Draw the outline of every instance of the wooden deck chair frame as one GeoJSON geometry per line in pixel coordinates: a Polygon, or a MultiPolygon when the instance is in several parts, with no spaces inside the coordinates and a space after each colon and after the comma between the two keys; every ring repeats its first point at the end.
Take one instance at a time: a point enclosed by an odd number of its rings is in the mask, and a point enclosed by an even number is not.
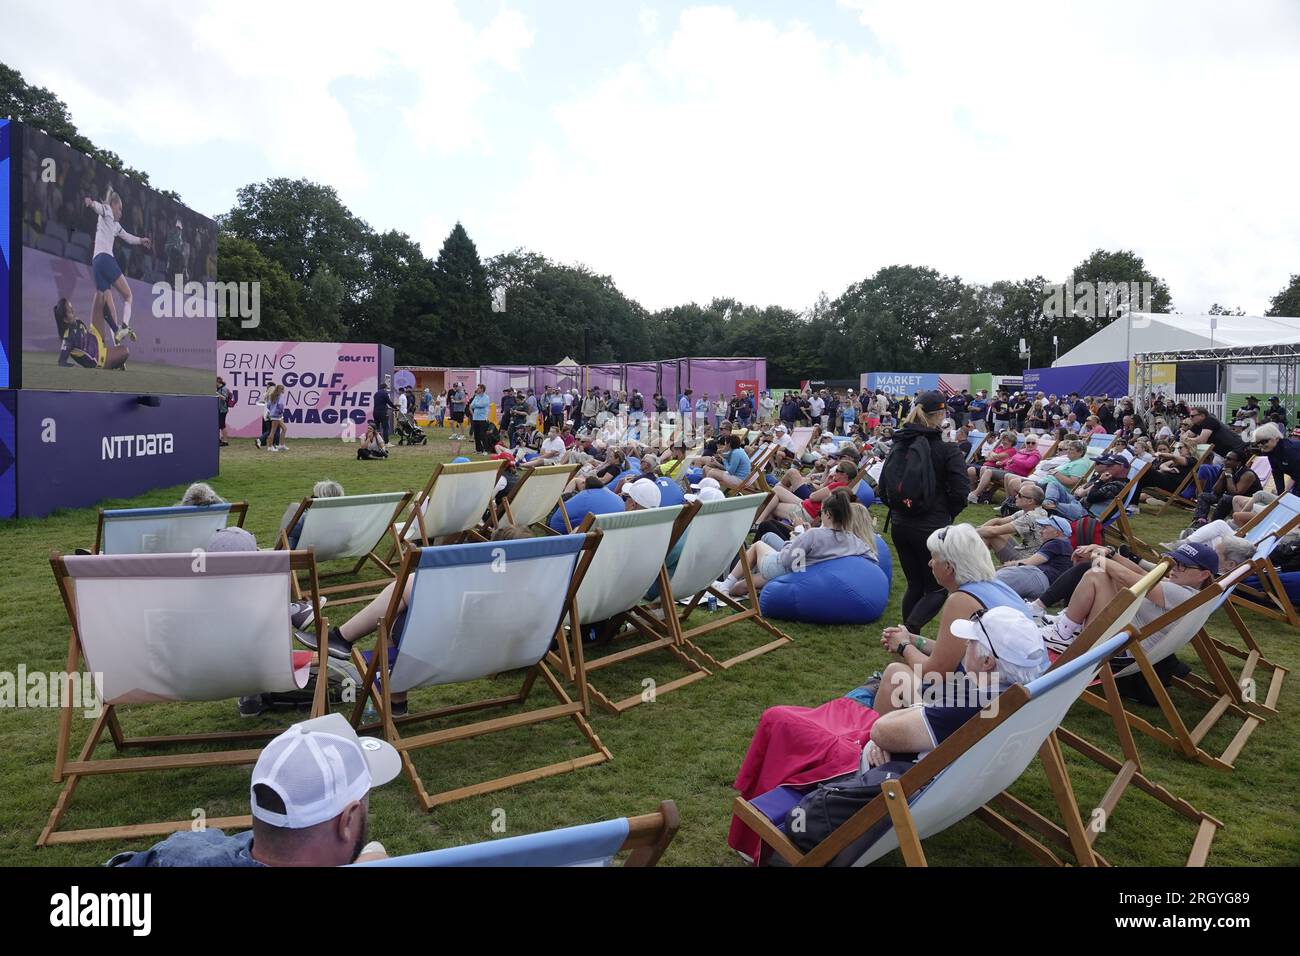
{"type": "MultiPolygon", "coordinates": [[[[248,508],[247,501],[237,501],[215,506],[191,506],[198,509],[220,510],[238,518],[232,526],[227,520],[227,527],[243,527],[248,508]]],[[[103,554],[105,521],[105,516],[110,516],[115,509],[101,509],[97,513],[97,521],[95,541],[91,554],[103,554]]],[[[164,509],[116,509],[120,511],[151,511],[164,509]]]]}
{"type": "Polygon", "coordinates": [[[1151,557],[1156,557],[1155,551],[1138,537],[1134,531],[1128,513],[1128,507],[1135,496],[1137,484],[1150,468],[1152,463],[1147,462],[1135,471],[1130,465],[1130,473],[1120,493],[1108,503],[1096,519],[1103,526],[1103,540],[1108,535],[1118,543],[1124,543],[1134,550],[1151,557]]]}
{"type": "MultiPolygon", "coordinates": [[[[397,574],[391,565],[391,558],[380,558],[377,552],[384,539],[389,539],[392,550],[396,548],[398,541],[393,526],[412,499],[408,490],[395,503],[386,529],[367,553],[359,557],[350,569],[316,574],[312,585],[321,589],[313,593],[328,596],[336,606],[368,601],[397,574]],[[383,579],[352,582],[321,587],[321,582],[340,577],[348,577],[358,575],[368,563],[373,563],[383,575],[383,579]]],[[[343,499],[333,498],[317,499],[307,495],[299,504],[292,516],[279,531],[275,550],[291,550],[288,535],[300,520],[306,519],[312,507],[335,507],[332,503],[343,499]]],[[[293,600],[302,600],[304,592],[295,574],[293,578],[293,600]]],[[[363,498],[368,496],[360,495],[346,497],[363,498]]]]}
{"type": "MultiPolygon", "coordinates": [[[[713,575],[708,586],[692,594],[688,605],[678,613],[676,599],[689,596],[673,594],[669,575],[669,586],[661,589],[660,607],[663,619],[675,640],[693,656],[703,661],[706,666],[727,670],[736,665],[768,653],[793,642],[793,638],[772,624],[761,614],[758,597],[753,586],[753,575],[745,558],[746,546],[743,535],[737,549],[730,554],[729,562],[739,560],[750,597],[748,607],[711,586],[719,575],[713,575]],[[720,660],[700,646],[699,638],[748,619],[765,631],[774,639],[725,660],[720,660]],[[734,613],[686,630],[688,619],[699,607],[702,600],[710,594],[734,613]]],[[[702,511],[734,507],[718,502],[704,503],[696,502],[687,505],[675,524],[670,550],[698,522],[701,533],[707,517],[699,519],[702,511]]],[[[768,492],[753,510],[754,516],[761,512],[772,493],[768,492]]],[[[687,548],[693,539],[687,538],[687,548]]],[[[729,568],[720,570],[724,575],[729,568]]]]}
{"type": "Polygon", "coordinates": [[[807,451],[813,433],[817,426],[811,425],[807,426],[798,426],[790,430],[790,436],[792,445],[791,454],[796,460],[807,451]]]}
{"type": "MultiPolygon", "coordinates": [[[[888,816],[898,840],[900,852],[906,866],[927,866],[909,801],[972,748],[1032,700],[1030,694],[1023,685],[1014,685],[998,696],[996,716],[972,718],[896,780],[885,783],[880,796],[870,802],[807,853],[799,850],[763,812],[742,797],[735,800],[732,811],[766,844],[793,866],[826,866],[888,816]]],[[[1003,791],[970,814],[1037,860],[1048,865],[1064,865],[1062,859],[1042,841],[994,809],[993,804],[1003,805],[1031,827],[1072,853],[1080,866],[1106,865],[1091,847],[1055,733],[1049,733],[1037,752],[1064,823],[1063,828],[1003,791]]],[[[1122,646],[1123,613],[1140,600],[1135,589],[1118,597],[1048,670],[1059,671],[1090,652],[1097,645],[1122,646]]]]}
{"type": "Polygon", "coordinates": [[[483,514],[489,515],[489,525],[495,525],[494,493],[488,496],[482,511],[478,513],[469,527],[446,535],[430,535],[425,519],[429,502],[438,491],[439,481],[445,477],[451,481],[457,475],[495,472],[493,487],[499,481],[501,472],[508,466],[504,460],[490,459],[484,461],[455,463],[442,463],[436,466],[428,482],[412,499],[409,514],[396,533],[396,546],[390,553],[390,560],[409,543],[421,547],[430,546],[435,538],[444,537],[449,539],[442,543],[459,543],[476,540],[487,540],[479,531],[483,514]]]}
{"type": "MultiPolygon", "coordinates": [[[[612,615],[605,624],[614,634],[612,643],[625,646],[608,654],[588,659],[584,650],[584,622],[581,595],[575,597],[575,611],[571,617],[568,640],[558,640],[558,650],[547,657],[548,661],[559,668],[566,678],[578,688],[583,700],[593,701],[605,712],[620,714],[641,704],[710,676],[711,672],[686,653],[677,631],[654,614],[654,610],[640,596],[633,605],[612,615]],[[592,676],[594,672],[624,661],[663,650],[684,667],[688,673],[669,682],[656,685],[652,699],[643,692],[615,700],[595,685],[592,676]],[[630,643],[636,638],[645,638],[641,643],[630,643]]],[[[612,516],[587,515],[580,526],[579,533],[601,532],[602,545],[620,531],[603,530],[599,527],[602,518],[616,517],[619,513],[612,516]]],[[[661,596],[670,590],[665,562],[673,539],[671,531],[660,562],[657,579],[661,596]]],[[[675,506],[678,513],[674,520],[673,531],[685,506],[675,506]]],[[[648,583],[638,594],[644,594],[649,587],[648,583]]],[[[611,549],[607,548],[604,554],[608,557],[611,549]]]]}
{"type": "Polygon", "coordinates": [[[1172,492],[1156,487],[1145,488],[1145,494],[1164,500],[1156,515],[1163,514],[1172,503],[1186,509],[1196,509],[1196,497],[1203,490],[1199,474],[1199,469],[1213,460],[1214,450],[1212,445],[1206,445],[1199,452],[1197,458],[1179,484],[1172,492]],[[1182,493],[1190,484],[1194,486],[1195,492],[1191,500],[1183,497],[1182,493]]]}
{"type": "Polygon", "coordinates": [[[1203,621],[1187,642],[1195,649],[1211,680],[1175,678],[1173,684],[1211,707],[1204,716],[1191,730],[1187,727],[1167,688],[1163,685],[1153,666],[1166,654],[1153,661],[1140,642],[1163,628],[1199,611],[1216,600],[1249,573],[1249,565],[1242,565],[1178,606],[1155,618],[1135,635],[1128,649],[1135,663],[1117,675],[1108,669],[1103,672],[1104,698],[1089,690],[1082,697],[1085,703],[1112,716],[1126,761],[1140,771],[1140,761],[1132,733],[1134,729],[1165,745],[1186,758],[1220,770],[1230,770],[1252,733],[1267,718],[1263,707],[1247,699],[1243,688],[1234,677],[1206,632],[1203,621]],[[1158,726],[1129,710],[1118,692],[1115,679],[1129,673],[1141,673],[1154,697],[1169,729],[1158,726]],[[1221,755],[1216,756],[1203,749],[1200,743],[1218,721],[1229,714],[1241,718],[1242,724],[1221,755]]]}
{"type": "Polygon", "coordinates": [[[553,465],[525,468],[525,472],[502,503],[502,508],[509,523],[518,524],[522,522],[525,527],[541,530],[547,534],[557,534],[545,522],[558,506],[567,530],[571,534],[573,529],[563,505],[563,491],[578,469],[579,465],[572,465],[553,465]],[[546,513],[539,518],[529,514],[520,517],[515,515],[515,508],[522,495],[532,494],[532,488],[540,485],[541,481],[562,476],[564,481],[559,484],[560,490],[548,504],[546,513]]]}
{"type": "MultiPolygon", "coordinates": [[[[1289,596],[1276,567],[1270,559],[1255,558],[1254,563],[1256,576],[1260,583],[1259,589],[1240,583],[1229,601],[1238,608],[1247,609],[1262,616],[1300,628],[1300,616],[1289,596]]],[[[1237,532],[1238,536],[1258,543],[1266,532],[1278,541],[1300,527],[1300,507],[1292,514],[1290,503],[1286,502],[1287,495],[1279,495],[1237,532]],[[1288,505],[1287,517],[1281,521],[1276,513],[1284,503],[1288,505]]],[[[1253,649],[1259,648],[1251,638],[1247,643],[1253,649]]]]}
{"type": "MultiPolygon", "coordinates": [[[[247,743],[272,739],[285,729],[128,737],[122,728],[117,705],[104,703],[75,759],[70,757],[73,709],[68,676],[63,680],[53,782],[64,784],[36,846],[158,836],[192,828],[193,819],[73,830],[58,830],[83,776],[254,764],[261,749],[247,749],[247,743]],[[245,745],[229,749],[146,756],[95,759],[94,753],[106,730],[117,752],[134,748],[162,749],[184,746],[230,743],[245,745]]],[[[83,647],[74,583],[64,556],[56,550],[49,559],[72,627],[64,675],[78,674],[80,665],[91,666],[83,647]]],[[[323,646],[329,626],[316,599],[316,565],[310,551],[292,551],[287,556],[289,574],[305,573],[312,583],[314,626],[319,646],[323,646]]],[[[327,710],[328,679],[318,674],[309,716],[322,716],[327,710]]],[[[220,828],[246,828],[251,826],[251,815],[207,819],[207,825],[220,828]]],[[[191,563],[191,554],[149,557],[179,558],[191,563]]],[[[292,636],[286,632],[286,650],[292,650],[292,636]]],[[[288,624],[288,606],[286,601],[284,618],[288,624]]],[[[208,562],[219,556],[208,555],[208,562]]]]}
{"type": "Polygon", "coordinates": [[[724,493],[730,496],[753,494],[766,494],[770,492],[765,486],[764,475],[766,467],[773,459],[779,446],[776,442],[772,442],[751,461],[751,469],[749,475],[738,485],[733,488],[724,488],[724,493]]]}
{"type": "Polygon", "coordinates": [[[966,458],[967,465],[974,465],[979,459],[979,454],[988,443],[993,432],[991,430],[980,433],[981,437],[978,442],[972,442],[972,446],[970,451],[966,458]]]}
{"type": "Polygon", "coordinates": [[[615,854],[627,852],[622,864],[626,868],[656,866],[679,828],[680,821],[675,802],[666,800],[652,813],[531,834],[352,864],[356,867],[405,868],[446,867],[534,867],[612,865],[615,854]]]}
{"type": "MultiPolygon", "coordinates": [[[[400,753],[404,771],[422,808],[427,812],[440,805],[603,763],[613,757],[587,721],[588,706],[583,679],[577,682],[578,701],[567,694],[543,658],[526,670],[518,693],[447,706],[394,718],[389,701],[391,678],[389,655],[394,625],[401,611],[405,582],[418,569],[423,548],[409,548],[404,552],[392,599],[377,629],[377,642],[368,663],[360,649],[353,647],[352,660],[362,676],[362,687],[351,715],[351,724],[363,731],[379,729],[400,753]],[[414,751],[503,731],[565,718],[573,720],[593,753],[473,784],[430,794],[410,755],[414,751]],[[539,676],[557,700],[557,704],[404,737],[399,728],[479,711],[524,706],[539,676]],[[366,700],[373,701],[379,716],[378,724],[361,726],[366,700]]],[[[576,619],[575,596],[599,543],[599,534],[588,534],[582,544],[553,632],[562,643],[562,623],[565,617],[576,619]]],[[[576,665],[579,678],[586,677],[580,657],[576,665]]]]}

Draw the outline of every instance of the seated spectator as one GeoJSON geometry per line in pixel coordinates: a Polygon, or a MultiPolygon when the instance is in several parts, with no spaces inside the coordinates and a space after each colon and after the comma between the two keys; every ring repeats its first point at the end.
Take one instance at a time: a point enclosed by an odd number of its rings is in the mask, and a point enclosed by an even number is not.
{"type": "Polygon", "coordinates": [[[379,430],[378,423],[371,419],[367,424],[367,429],[356,454],[358,460],[386,459],[388,455],[385,442],[379,430]]]}
{"type": "MultiPolygon", "coordinates": [[[[914,754],[933,750],[1009,686],[1027,683],[1042,675],[1051,665],[1042,636],[1028,617],[1006,606],[975,613],[971,618],[952,620],[949,634],[958,644],[961,670],[968,680],[930,678],[941,690],[938,701],[902,705],[890,695],[878,693],[874,707],[880,715],[870,729],[870,738],[863,751],[866,764],[877,767],[894,759],[893,754],[914,754]],[[988,679],[972,676],[988,674],[988,679]]],[[[882,678],[881,689],[887,684],[882,678]]]]}
{"type": "MultiPolygon", "coordinates": [[[[1045,493],[1045,501],[1056,503],[1063,501],[1074,502],[1073,492],[1093,464],[1086,456],[1086,444],[1078,440],[1066,440],[1060,444],[1060,450],[1065,459],[1063,463],[1051,464],[1060,460],[1059,456],[1043,463],[1028,479],[1042,486],[1045,493]]],[[[1019,489],[1022,479],[1010,477],[1006,479],[1007,494],[1011,495],[1019,489]]]]}
{"type": "Polygon", "coordinates": [[[343,715],[331,714],[294,725],[265,745],[253,769],[250,792],[252,830],[227,836],[221,829],[181,830],[145,851],[119,853],[107,862],[108,867],[168,867],[339,866],[388,856],[380,843],[368,841],[368,793],[372,788],[389,782],[400,774],[402,760],[392,744],[376,737],[359,738],[343,715]]]}
{"type": "Polygon", "coordinates": [[[1020,487],[1015,502],[1017,509],[1012,515],[1005,517],[994,517],[976,529],[980,537],[991,551],[1003,562],[1022,560],[1038,551],[1040,544],[1038,520],[1048,517],[1043,509],[1044,489],[1040,486],[1025,481],[1020,487]]]}
{"type": "Polygon", "coordinates": [[[714,478],[724,486],[730,488],[739,487],[749,476],[752,464],[743,447],[743,442],[740,437],[728,434],[724,427],[725,438],[719,447],[722,452],[721,456],[704,469],[704,476],[714,478]]]}
{"type": "Polygon", "coordinates": [[[207,483],[197,482],[189,485],[178,504],[180,506],[206,506],[223,504],[226,502],[207,483]]]}
{"type": "Polygon", "coordinates": [[[1179,487],[1195,463],[1195,459],[1185,442],[1180,441],[1174,444],[1172,452],[1164,453],[1157,451],[1155,455],[1155,462],[1140,479],[1138,487],[1142,502],[1152,499],[1142,491],[1153,486],[1167,492],[1172,492],[1179,487]]]}
{"type": "MultiPolygon", "coordinates": [[[[869,512],[865,507],[853,501],[846,489],[840,488],[829,493],[820,512],[820,525],[782,542],[776,535],[766,535],[749,547],[744,558],[750,567],[755,589],[760,590],[770,580],[833,558],[860,555],[878,562],[875,526],[869,512]]],[[[728,576],[714,586],[723,593],[738,596],[747,594],[742,567],[738,561],[728,576]]]]}
{"type": "Polygon", "coordinates": [[[534,466],[557,465],[567,449],[557,427],[553,426],[548,431],[546,437],[542,442],[538,457],[527,463],[534,466]]]}
{"type": "Polygon", "coordinates": [[[1261,489],[1259,476],[1246,462],[1241,454],[1231,449],[1225,457],[1221,471],[1212,487],[1198,495],[1196,512],[1192,527],[1199,527],[1212,521],[1226,519],[1233,511],[1233,500],[1239,496],[1250,496],[1261,489]]]}
{"type": "Polygon", "coordinates": [[[590,476],[585,479],[584,489],[563,501],[550,517],[547,524],[550,529],[559,533],[566,533],[561,507],[568,516],[570,524],[576,530],[589,514],[601,515],[624,511],[624,504],[620,497],[612,491],[596,476],[590,476]]]}
{"type": "MultiPolygon", "coordinates": [[[[1017,453],[1017,437],[1015,433],[1010,431],[1004,431],[993,441],[986,444],[983,451],[983,460],[980,466],[972,466],[968,468],[968,476],[973,487],[979,483],[979,471],[984,467],[995,468],[1003,468],[1007,462],[1017,453]]],[[[974,503],[973,493],[970,500],[974,503]]]]}
{"type": "Polygon", "coordinates": [[[1062,517],[1044,515],[1036,520],[1038,535],[1041,544],[1035,553],[1027,557],[1004,562],[997,572],[997,578],[1026,600],[1037,600],[1059,576],[1069,570],[1072,564],[1071,524],[1062,517]]]}
{"type": "Polygon", "coordinates": [[[1038,447],[1039,438],[1035,435],[1029,435],[1024,439],[1023,446],[1015,451],[1008,457],[1003,458],[1001,466],[990,467],[987,463],[980,471],[978,483],[968,499],[971,503],[980,504],[989,503],[994,492],[1002,487],[1005,479],[1012,476],[1026,478],[1034,471],[1041,459],[1038,447]]]}
{"type": "MultiPolygon", "coordinates": [[[[818,518],[824,503],[837,487],[850,487],[857,482],[857,468],[850,460],[838,461],[830,471],[825,473],[825,479],[819,483],[809,482],[793,491],[779,484],[773,488],[774,495],[759,515],[756,523],[761,523],[773,516],[792,525],[811,524],[818,518]]],[[[790,478],[791,483],[798,479],[790,478]]]]}
{"type": "Polygon", "coordinates": [[[1069,501],[1063,498],[1045,502],[1046,510],[1060,515],[1068,520],[1074,521],[1088,513],[1099,517],[1109,504],[1123,491],[1128,479],[1129,463],[1120,456],[1102,455],[1094,460],[1094,471],[1090,478],[1076,487],[1073,497],[1069,501]]]}

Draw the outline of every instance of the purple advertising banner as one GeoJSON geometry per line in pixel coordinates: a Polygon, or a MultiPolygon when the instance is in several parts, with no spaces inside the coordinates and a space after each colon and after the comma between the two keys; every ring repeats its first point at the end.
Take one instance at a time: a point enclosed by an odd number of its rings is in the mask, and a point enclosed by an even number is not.
{"type": "Polygon", "coordinates": [[[18,418],[17,509],[20,516],[41,516],[55,509],[89,506],[108,498],[128,498],[159,487],[210,478],[219,471],[216,437],[217,403],[215,396],[156,396],[157,407],[140,404],[135,394],[76,393],[24,390],[18,393],[18,418]]]}

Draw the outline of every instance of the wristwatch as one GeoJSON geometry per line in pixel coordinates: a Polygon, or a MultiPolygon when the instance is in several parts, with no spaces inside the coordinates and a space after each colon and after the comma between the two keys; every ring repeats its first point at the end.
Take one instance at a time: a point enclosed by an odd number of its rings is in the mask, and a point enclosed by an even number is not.
{"type": "Polygon", "coordinates": [[[905,657],[905,648],[914,646],[912,640],[907,640],[900,643],[895,652],[901,657],[905,657]]]}

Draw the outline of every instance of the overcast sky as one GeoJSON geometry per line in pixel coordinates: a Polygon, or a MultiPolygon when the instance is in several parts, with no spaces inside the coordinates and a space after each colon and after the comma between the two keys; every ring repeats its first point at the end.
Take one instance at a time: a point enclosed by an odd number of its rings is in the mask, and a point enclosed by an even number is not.
{"type": "Polygon", "coordinates": [[[81,131],[209,215],[229,210],[238,186],[276,176],[306,177],[335,186],[346,205],[376,228],[406,231],[433,257],[454,221],[462,221],[484,257],[521,245],[607,274],[648,309],[719,296],[802,309],[889,264],[913,262],[979,282],[1044,275],[1057,282],[1095,247],[1135,249],[1169,285],[1179,312],[1203,311],[1216,301],[1257,315],[1300,267],[1300,123],[1300,3],[1295,0],[1088,0],[755,2],[705,7],[681,3],[517,0],[488,3],[223,0],[5,3],[0,59],[64,98],[81,131]]]}

